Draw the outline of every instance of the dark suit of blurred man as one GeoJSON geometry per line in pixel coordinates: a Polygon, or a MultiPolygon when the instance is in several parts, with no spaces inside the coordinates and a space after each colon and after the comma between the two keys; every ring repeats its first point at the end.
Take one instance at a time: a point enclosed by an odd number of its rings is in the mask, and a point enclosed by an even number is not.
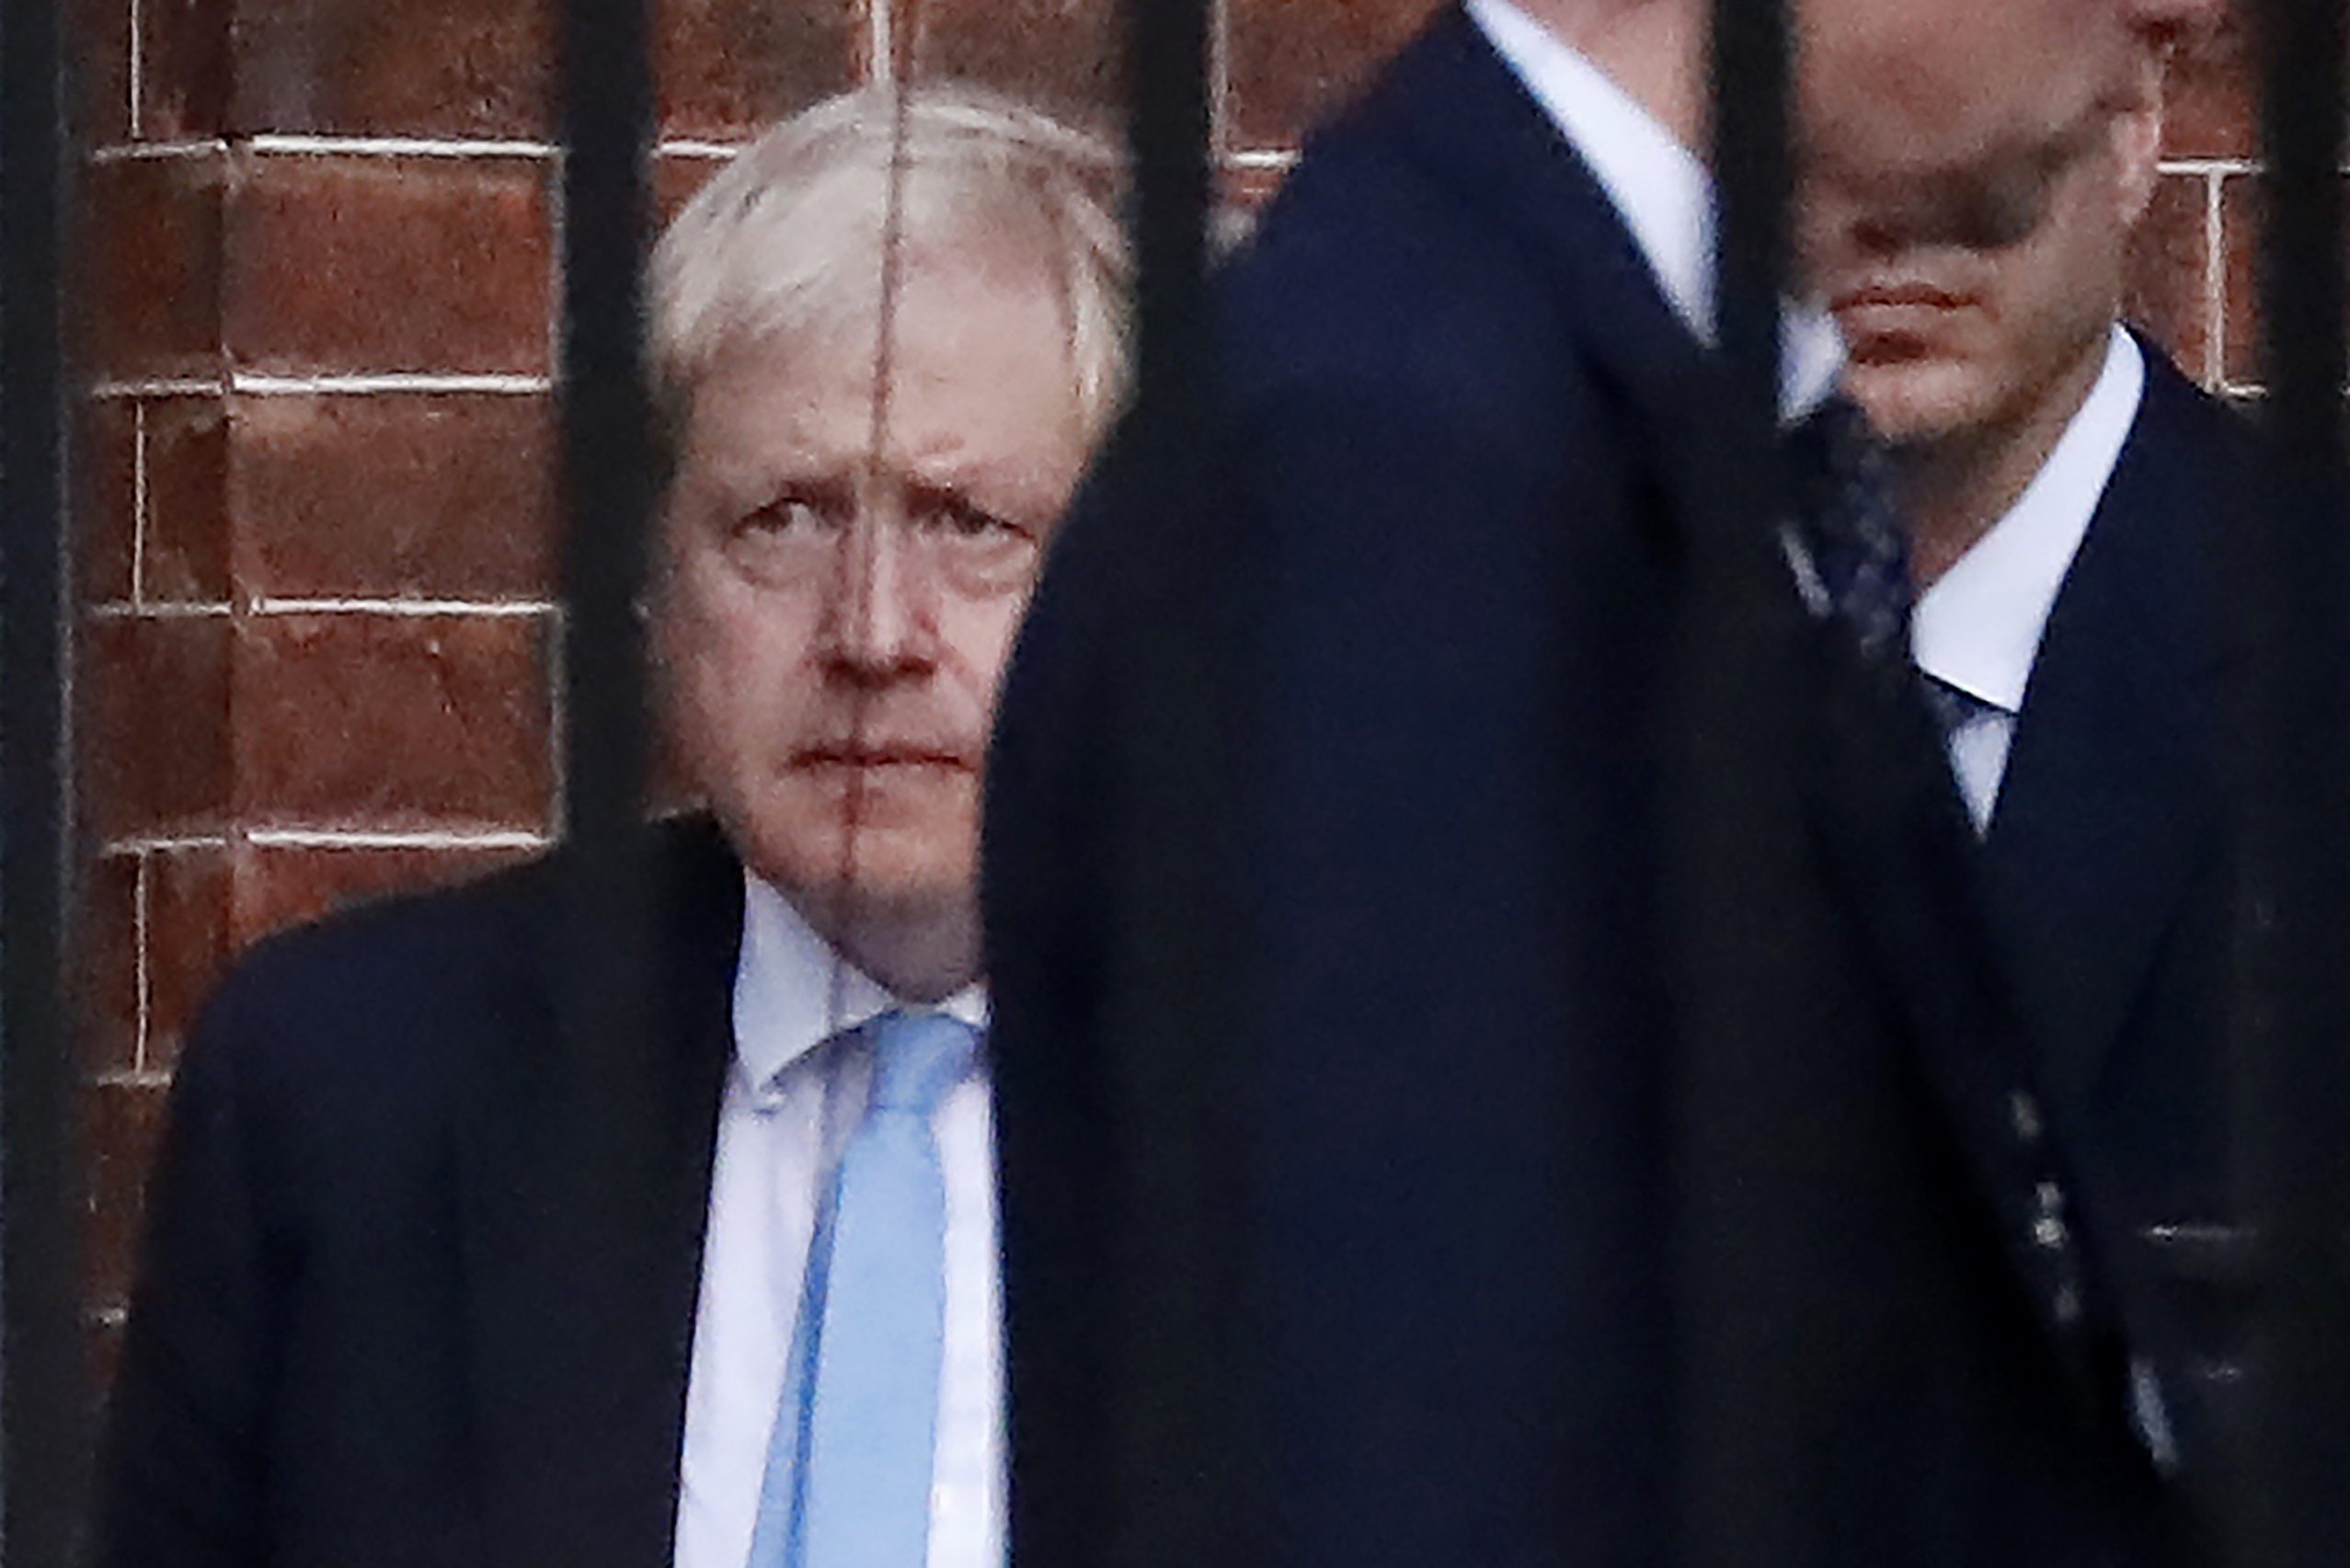
{"type": "MultiPolygon", "coordinates": [[[[1684,0],[1476,0],[1444,11],[1354,110],[1318,137],[1216,292],[1215,366],[1193,426],[1138,421],[1082,489],[1012,663],[992,767],[984,884],[995,992],[1013,1362],[1015,1548],[1049,1568],[1189,1529],[1237,1559],[1305,1564],[2055,1563],[2165,1562],[2173,1547],[2099,1265],[2047,1211],[2069,1183],[1966,897],[1967,832],[1929,727],[1799,601],[1708,454],[1726,405],[1711,352],[1711,193],[1702,163],[1704,6],[1684,0]],[[1767,593],[1723,690],[1779,706],[1775,731],[1691,738],[1682,642],[1725,532],[1767,593]],[[1190,1219],[1227,1256],[1207,1283],[1154,1276],[1166,1150],[1125,1130],[1158,1111],[1217,1146],[1190,1219]],[[1141,1323],[1181,1319],[1168,1286],[1200,1295],[1202,1393],[1154,1374],[1141,1323]],[[1707,950],[1709,995],[1676,989],[1692,948],[1691,870],[1747,940],[1707,950]],[[1735,779],[1736,837],[1667,810],[1696,776],[1735,779]]],[[[2135,15],[2019,0],[1966,10],[2055,41],[2018,97],[1948,122],[1953,158],[2039,114],[2080,112],[2112,88],[2135,15]]],[[[1881,44],[1870,2],[1805,7],[1806,53],[1881,44]]],[[[1788,413],[1800,416],[1835,373],[1800,319],[1790,332],[1788,413]]]]}

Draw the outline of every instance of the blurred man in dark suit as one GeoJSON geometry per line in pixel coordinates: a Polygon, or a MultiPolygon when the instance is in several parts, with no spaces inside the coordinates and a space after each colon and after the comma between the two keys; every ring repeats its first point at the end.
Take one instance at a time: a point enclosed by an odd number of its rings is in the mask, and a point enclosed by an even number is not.
{"type": "Polygon", "coordinates": [[[663,238],[651,278],[658,400],[673,443],[647,615],[681,772],[709,812],[648,830],[652,1001],[636,1097],[607,1104],[579,1093],[596,1019],[580,1017],[576,956],[602,956],[609,933],[572,930],[581,861],[567,852],[464,889],[397,901],[274,941],[242,963],[204,1013],[181,1062],[114,1400],[97,1525],[107,1568],[1001,1568],[1003,1477],[991,1115],[974,876],[979,776],[997,676],[1044,545],[1122,384],[1123,257],[1112,160],[1095,142],[993,97],[939,87],[834,99],[770,132],[705,185],[663,238]]]}
{"type": "MultiPolygon", "coordinates": [[[[2127,1392],[2126,1340],[2097,1258],[2069,1222],[2070,1153],[2053,1137],[1970,887],[1972,845],[1931,727],[1909,693],[1902,544],[1866,441],[1829,394],[1840,356],[1817,315],[1789,316],[1783,413],[1809,431],[1811,509],[1780,520],[1712,459],[1730,396],[1715,356],[1704,75],[1708,10],[1699,0],[1475,0],[1443,11],[1355,109],[1320,135],[1216,290],[1211,376],[1190,418],[1138,422],[1082,489],[1014,658],[992,762],[984,880],[1002,1087],[1019,1547],[1043,1564],[1087,1562],[1090,1543],[1191,1528],[1233,1560],[1337,1564],[2161,1563],[2187,1553],[2127,1392]],[[1152,1272],[1168,1217],[1228,1251],[1194,1322],[1207,1393],[1146,1376],[1178,1281],[1152,1272]],[[1679,663],[1695,614],[1745,616],[1712,669],[1679,663]],[[1170,1187],[1168,1149],[1198,1138],[1219,1161],[1170,1187]]],[[[1801,5],[1810,158],[1840,158],[1839,85],[1940,50],[1975,71],[1974,93],[1903,153],[1949,162],[2113,109],[2163,7],[2088,0],[1977,0],[1932,35],[1886,26],[1900,0],[1801,5]]]]}
{"type": "Polygon", "coordinates": [[[1820,139],[1836,152],[1811,168],[1805,224],[1808,268],[1844,331],[1848,385],[1893,444],[1919,587],[1913,655],[1933,694],[1952,768],[1983,843],[1987,894],[2023,1008],[2039,1077],[2066,1131],[2132,1320],[2140,1396],[2168,1450],[2201,1421],[2219,1349],[2180,1315],[2195,1297],[2195,1253],[2229,1232],[2228,1070],[2234,906],[2225,761],[2231,532],[2248,527],[2262,486],[2247,429],[2188,382],[2151,341],[2122,326],[2130,237],[2152,193],[2162,127],[2161,55],[2149,40],[2130,92],[1955,163],[1910,156],[1965,84],[1862,74],[1831,95],[1847,119],[1820,139]]]}

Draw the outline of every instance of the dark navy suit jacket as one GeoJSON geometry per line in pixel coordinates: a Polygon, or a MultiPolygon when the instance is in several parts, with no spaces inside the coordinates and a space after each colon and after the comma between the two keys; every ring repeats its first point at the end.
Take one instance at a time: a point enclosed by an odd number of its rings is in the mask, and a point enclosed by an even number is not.
{"type": "Polygon", "coordinates": [[[740,866],[707,821],[662,829],[651,854],[655,1043],[630,1097],[585,1093],[574,859],[564,854],[458,891],[394,901],[268,942],[239,965],[192,1031],[176,1082],[100,1470],[94,1560],[107,1568],[436,1568],[666,1562],[671,1547],[687,1371],[743,891],[740,866]]]}
{"type": "Polygon", "coordinates": [[[1192,423],[1140,418],[1111,444],[1058,540],[1006,681],[991,767],[984,876],[1004,1182],[1015,1549],[1026,1568],[1217,1561],[1374,1565],[2123,1563],[2170,1560],[2162,1492],[2123,1419],[2121,1326],[2081,1227],[2035,1243],[2036,1194],[2071,1182],[1982,921],[1975,854],[1930,728],[1803,619],[1781,578],[1728,658],[1684,663],[1721,624],[1699,561],[1711,527],[1743,505],[1750,554],[1768,554],[1767,517],[1705,461],[1722,406],[1717,371],[1672,315],[1591,175],[1458,10],[1444,12],[1358,108],[1312,143],[1254,239],[1218,279],[1214,367],[1192,423]]]}
{"type": "Polygon", "coordinates": [[[2215,1379],[2231,1358],[2233,1276],[2243,1262],[2230,1171],[2228,1051],[2236,907],[2227,723],[2244,661],[2230,624],[2230,531],[2255,526],[2261,486],[2250,428],[2188,383],[2152,345],[2141,341],[2149,373],[2141,407],[2054,606],[2030,679],[1985,849],[1990,902],[2034,1034],[2047,1092],[2068,1116],[2084,1179],[2101,1191],[2123,1305],[2190,1425],[2207,1425],[2215,1379]]]}

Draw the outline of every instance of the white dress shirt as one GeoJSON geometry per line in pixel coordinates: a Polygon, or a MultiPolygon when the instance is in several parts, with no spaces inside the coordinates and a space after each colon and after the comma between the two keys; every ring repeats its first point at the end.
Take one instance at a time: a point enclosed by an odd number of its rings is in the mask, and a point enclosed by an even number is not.
{"type": "MultiPolygon", "coordinates": [[[[819,1196],[865,1109],[871,1059],[835,1036],[903,1003],[837,956],[777,891],[750,876],[732,1013],[736,1047],[720,1110],[686,1407],[675,1544],[677,1568],[746,1568],[770,1439],[794,1333],[819,1196]]],[[[1001,1568],[1004,1557],[1001,1342],[991,1101],[983,1067],[979,1061],[949,1093],[933,1119],[945,1183],[944,1336],[927,1568],[1001,1568]]],[[[977,1028],[987,1024],[984,994],[974,985],[936,1008],[977,1028]]]]}
{"type": "MultiPolygon", "coordinates": [[[[1468,15],[1593,172],[1647,261],[1671,309],[1702,342],[1714,342],[1715,322],[1714,256],[1716,205],[1710,176],[1700,157],[1595,64],[1508,0],[1466,0],[1468,15]]],[[[1831,316],[1816,307],[1793,305],[1783,314],[1783,415],[1795,418],[1825,398],[1840,372],[1844,349],[1831,316]]]]}
{"type": "Polygon", "coordinates": [[[1989,705],[1947,738],[1951,762],[1978,831],[1988,831],[2032,670],[2053,606],[2125,446],[2142,399],[2146,373],[2142,354],[2127,332],[2115,325],[2100,377],[2038,473],[2009,511],[1920,596],[1914,612],[1911,648],[1920,670],[1989,705]]]}

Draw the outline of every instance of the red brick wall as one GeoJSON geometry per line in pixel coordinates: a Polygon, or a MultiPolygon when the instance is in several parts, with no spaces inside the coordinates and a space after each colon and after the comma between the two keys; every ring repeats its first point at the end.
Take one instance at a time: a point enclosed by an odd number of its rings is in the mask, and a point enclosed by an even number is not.
{"type": "MultiPolygon", "coordinates": [[[[230,954],[262,932],[353,895],[465,874],[539,847],[553,830],[559,763],[549,387],[556,196],[551,151],[552,4],[537,0],[72,0],[80,82],[80,346],[90,385],[79,424],[80,774],[88,874],[79,942],[92,1173],[86,1300],[101,1372],[120,1321],[142,1179],[182,1030],[230,954]]],[[[759,123],[865,77],[908,25],[918,71],[980,78],[1075,114],[1117,114],[1115,0],[663,0],[657,23],[661,193],[672,204],[759,123]]],[[[2170,163],[2138,267],[2140,313],[2206,381],[2240,387],[2253,376],[2248,248],[2254,183],[2240,46],[2231,35],[2182,65],[2170,163]]],[[[1299,128],[1409,30],[1433,0],[1226,0],[1219,54],[1218,143],[1237,198],[1268,189],[1299,128]]]]}

